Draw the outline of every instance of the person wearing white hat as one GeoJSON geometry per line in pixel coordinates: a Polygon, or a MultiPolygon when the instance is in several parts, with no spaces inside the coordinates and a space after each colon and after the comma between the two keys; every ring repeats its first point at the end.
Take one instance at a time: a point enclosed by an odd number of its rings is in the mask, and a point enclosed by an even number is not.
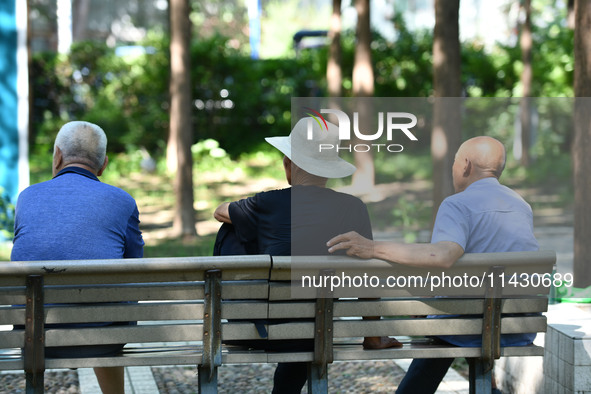
{"type": "MultiPolygon", "coordinates": [[[[233,224],[236,237],[241,242],[249,245],[248,250],[273,256],[298,255],[327,255],[326,242],[337,234],[348,231],[356,231],[371,240],[372,232],[366,205],[356,197],[326,188],[328,178],[340,178],[352,175],[357,168],[338,156],[338,127],[331,123],[318,121],[314,118],[303,118],[298,121],[288,137],[270,137],[265,140],[284,154],[283,165],[286,177],[291,188],[262,192],[238,201],[222,203],[215,211],[214,216],[220,222],[233,224]]],[[[305,363],[280,363],[275,372],[273,393],[300,393],[307,379],[307,367],[305,363]]],[[[396,339],[385,337],[364,338],[364,348],[385,348],[403,346],[396,339]]]]}

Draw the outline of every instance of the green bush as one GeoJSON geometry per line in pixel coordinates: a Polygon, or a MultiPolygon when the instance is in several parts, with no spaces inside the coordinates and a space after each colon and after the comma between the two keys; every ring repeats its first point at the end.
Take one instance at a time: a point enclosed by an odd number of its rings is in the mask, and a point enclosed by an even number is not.
{"type": "MultiPolygon", "coordinates": [[[[169,39],[163,32],[151,32],[141,44],[147,51],[140,56],[118,56],[116,50],[96,42],[80,42],[73,45],[69,56],[46,53],[34,55],[31,74],[33,94],[32,152],[50,151],[57,129],[68,120],[85,119],[102,125],[108,133],[110,150],[124,153],[144,146],[152,155],[164,155],[168,135],[169,81],[169,39]]],[[[325,96],[327,48],[300,50],[295,58],[255,60],[229,44],[229,39],[218,34],[207,38],[194,38],[191,47],[194,143],[214,138],[233,160],[245,152],[272,149],[263,142],[265,136],[289,134],[291,119],[291,97],[325,96]]],[[[427,97],[432,95],[432,31],[409,32],[401,18],[397,17],[393,22],[397,30],[396,42],[390,42],[373,32],[372,55],[375,77],[375,97],[427,97]]],[[[476,42],[462,43],[462,82],[466,96],[487,97],[507,97],[519,94],[520,47],[497,46],[490,52],[476,42]]],[[[572,96],[572,33],[555,21],[534,29],[534,95],[572,96]]],[[[355,37],[353,31],[343,32],[342,59],[344,96],[351,96],[355,37]]],[[[571,132],[560,128],[562,151],[569,145],[571,132]]]]}
{"type": "Polygon", "coordinates": [[[0,240],[11,240],[14,236],[14,221],[15,207],[11,202],[10,198],[0,186],[0,240]]]}

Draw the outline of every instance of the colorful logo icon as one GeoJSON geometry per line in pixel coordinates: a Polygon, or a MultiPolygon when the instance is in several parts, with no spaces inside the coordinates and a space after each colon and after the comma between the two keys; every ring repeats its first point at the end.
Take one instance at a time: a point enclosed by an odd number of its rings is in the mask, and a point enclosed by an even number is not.
{"type": "Polygon", "coordinates": [[[326,130],[328,131],[328,126],[326,121],[324,117],[317,111],[313,109],[308,107],[304,107],[305,110],[313,112],[311,113],[308,112],[305,114],[313,118],[318,124],[320,128],[321,130],[322,128],[322,122],[324,125],[326,130]]]}

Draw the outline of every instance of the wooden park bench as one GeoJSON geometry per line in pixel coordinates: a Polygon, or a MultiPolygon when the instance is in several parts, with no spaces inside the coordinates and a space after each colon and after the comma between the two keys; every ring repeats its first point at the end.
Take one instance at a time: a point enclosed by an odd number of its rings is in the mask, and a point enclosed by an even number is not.
{"type": "MultiPolygon", "coordinates": [[[[475,392],[489,393],[493,361],[501,356],[541,356],[545,350],[540,346],[500,347],[500,333],[545,332],[547,319],[539,313],[547,310],[548,287],[541,286],[536,292],[507,293],[501,286],[484,285],[478,295],[460,298],[435,297],[409,288],[387,289],[384,294],[359,293],[360,300],[336,289],[314,288],[299,296],[289,284],[293,274],[301,269],[319,275],[335,274],[340,268],[373,272],[377,269],[397,275],[411,272],[408,268],[378,260],[363,260],[334,256],[290,258],[263,256],[237,256],[103,260],[0,262],[0,325],[23,325],[24,329],[0,332],[0,370],[25,370],[28,392],[43,392],[44,369],[134,366],[196,365],[198,370],[197,389],[202,392],[217,392],[217,370],[225,364],[304,362],[309,364],[308,392],[328,392],[327,367],[336,360],[359,361],[416,358],[467,357],[470,361],[470,385],[475,392]],[[222,340],[261,340],[253,319],[284,319],[284,324],[265,324],[268,339],[308,339],[314,342],[314,351],[266,351],[222,344],[222,340]],[[45,358],[45,346],[71,346],[126,343],[124,350],[116,356],[84,358],[45,358]],[[447,334],[478,334],[484,339],[482,348],[464,348],[434,343],[427,336],[447,334]],[[411,337],[400,349],[364,350],[361,345],[363,336],[411,337]],[[45,323],[112,322],[138,321],[137,325],[72,328],[44,328],[45,323]],[[445,319],[431,319],[425,315],[451,315],[445,319]],[[383,316],[382,320],[363,320],[362,316],[383,316]],[[531,316],[502,316],[515,313],[535,313],[531,316]]],[[[464,255],[446,274],[453,275],[481,272],[481,277],[488,275],[551,275],[555,259],[554,251],[464,255]]],[[[435,271],[422,270],[423,277],[436,275],[435,271]]]]}

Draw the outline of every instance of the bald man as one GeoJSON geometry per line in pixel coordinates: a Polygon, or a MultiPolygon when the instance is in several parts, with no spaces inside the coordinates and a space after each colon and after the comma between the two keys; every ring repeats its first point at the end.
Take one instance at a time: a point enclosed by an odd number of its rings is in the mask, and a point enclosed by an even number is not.
{"type": "MultiPolygon", "coordinates": [[[[456,154],[452,172],[455,194],[445,199],[438,210],[430,244],[408,244],[385,241],[380,242],[366,239],[353,232],[339,235],[328,241],[329,252],[345,249],[349,255],[365,258],[377,258],[397,263],[422,267],[450,268],[464,253],[527,251],[538,250],[538,243],[533,234],[533,216],[531,208],[516,192],[500,184],[499,179],[505,166],[505,148],[499,141],[490,137],[474,137],[463,143],[456,154]]],[[[415,359],[398,389],[397,393],[434,393],[454,359],[415,359]]],[[[516,334],[501,336],[501,346],[518,346],[531,344],[536,334],[516,334]]],[[[481,338],[477,336],[441,336],[442,340],[455,345],[469,347],[481,346],[481,338]]]]}

